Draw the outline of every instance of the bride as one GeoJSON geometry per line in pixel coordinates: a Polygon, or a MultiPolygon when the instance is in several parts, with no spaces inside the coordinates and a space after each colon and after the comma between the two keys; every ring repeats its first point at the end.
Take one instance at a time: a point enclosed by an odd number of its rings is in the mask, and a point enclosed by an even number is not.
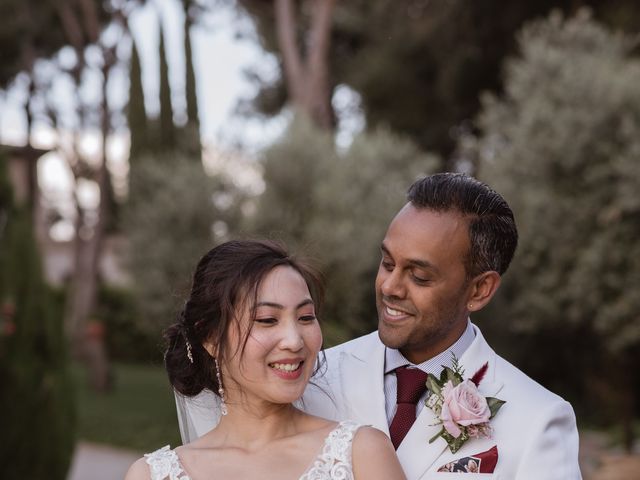
{"type": "Polygon", "coordinates": [[[316,314],[322,298],[322,285],[317,274],[309,267],[293,258],[279,245],[263,241],[231,241],[214,248],[201,259],[194,275],[191,294],[177,322],[167,330],[168,347],[165,362],[171,384],[182,395],[193,396],[208,388],[220,396],[222,419],[215,428],[193,442],[172,450],[168,446],[146,455],[131,466],[124,480],[165,480],[244,479],[254,478],[280,480],[369,479],[401,480],[405,478],[390,440],[380,431],[348,421],[338,423],[304,413],[292,404],[300,398],[318,366],[318,356],[322,343],[322,335],[316,314]]]}

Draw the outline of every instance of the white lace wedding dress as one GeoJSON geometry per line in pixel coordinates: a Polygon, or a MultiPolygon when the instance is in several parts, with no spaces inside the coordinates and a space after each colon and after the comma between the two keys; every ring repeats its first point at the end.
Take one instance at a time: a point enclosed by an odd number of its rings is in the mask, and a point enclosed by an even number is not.
{"type": "MultiPolygon", "coordinates": [[[[353,480],[352,461],[352,445],[354,434],[361,425],[348,421],[342,421],[326,437],[322,450],[299,480],[353,480]]],[[[151,480],[191,480],[181,464],[177,454],[168,445],[152,453],[145,454],[146,463],[150,466],[151,474],[151,480]]]]}

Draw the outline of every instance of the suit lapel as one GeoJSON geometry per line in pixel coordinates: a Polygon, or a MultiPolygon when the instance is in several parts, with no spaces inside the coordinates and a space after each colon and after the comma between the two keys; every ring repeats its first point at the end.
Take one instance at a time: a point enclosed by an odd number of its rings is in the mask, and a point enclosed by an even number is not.
{"type": "Polygon", "coordinates": [[[346,414],[351,418],[359,422],[371,425],[389,435],[385,408],[384,385],[384,359],[385,347],[379,340],[376,331],[367,337],[365,344],[356,350],[341,352],[340,360],[342,403],[348,405],[346,414]]]}
{"type": "Polygon", "coordinates": [[[486,341],[478,328],[472,324],[475,332],[475,339],[462,356],[460,362],[464,369],[464,379],[469,378],[475,374],[485,363],[488,363],[488,369],[484,378],[480,383],[479,390],[484,396],[494,396],[503,388],[503,383],[497,378],[495,369],[497,357],[496,353],[491,348],[486,341]]]}
{"type": "MultiPolygon", "coordinates": [[[[442,426],[430,408],[425,406],[397,450],[397,454],[407,477],[411,479],[420,479],[425,473],[448,448],[446,443],[441,437],[429,445],[429,440],[441,430],[442,426]]],[[[486,362],[488,362],[488,370],[479,387],[480,392],[485,396],[495,396],[501,389],[503,385],[495,376],[495,363],[497,356],[484,339],[479,329],[474,324],[475,339],[459,360],[464,370],[464,379],[469,378],[486,362]]]]}
{"type": "Polygon", "coordinates": [[[424,407],[416,420],[397,450],[397,454],[408,479],[417,479],[421,477],[441,454],[446,447],[446,442],[439,438],[429,445],[429,440],[439,432],[442,427],[438,424],[438,420],[430,408],[424,407]]]}

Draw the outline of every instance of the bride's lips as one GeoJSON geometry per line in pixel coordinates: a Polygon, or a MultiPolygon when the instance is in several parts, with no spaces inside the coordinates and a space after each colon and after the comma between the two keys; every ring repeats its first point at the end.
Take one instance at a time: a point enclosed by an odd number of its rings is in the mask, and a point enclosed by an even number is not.
{"type": "Polygon", "coordinates": [[[303,372],[304,359],[298,358],[296,359],[285,359],[277,360],[268,364],[272,372],[281,378],[289,380],[294,380],[300,377],[303,372]]]}

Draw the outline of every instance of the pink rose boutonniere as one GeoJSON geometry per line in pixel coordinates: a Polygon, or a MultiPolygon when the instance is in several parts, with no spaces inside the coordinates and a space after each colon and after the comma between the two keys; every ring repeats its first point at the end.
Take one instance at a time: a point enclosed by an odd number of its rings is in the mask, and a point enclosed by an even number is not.
{"type": "Polygon", "coordinates": [[[446,441],[451,452],[455,453],[465,442],[471,438],[490,437],[492,432],[490,421],[496,414],[505,402],[494,397],[485,397],[478,391],[478,387],[488,368],[487,362],[469,379],[463,379],[464,372],[454,355],[453,360],[453,368],[444,367],[439,379],[429,373],[426,384],[431,393],[425,404],[436,413],[443,427],[430,441],[430,444],[440,436],[446,441]]]}

